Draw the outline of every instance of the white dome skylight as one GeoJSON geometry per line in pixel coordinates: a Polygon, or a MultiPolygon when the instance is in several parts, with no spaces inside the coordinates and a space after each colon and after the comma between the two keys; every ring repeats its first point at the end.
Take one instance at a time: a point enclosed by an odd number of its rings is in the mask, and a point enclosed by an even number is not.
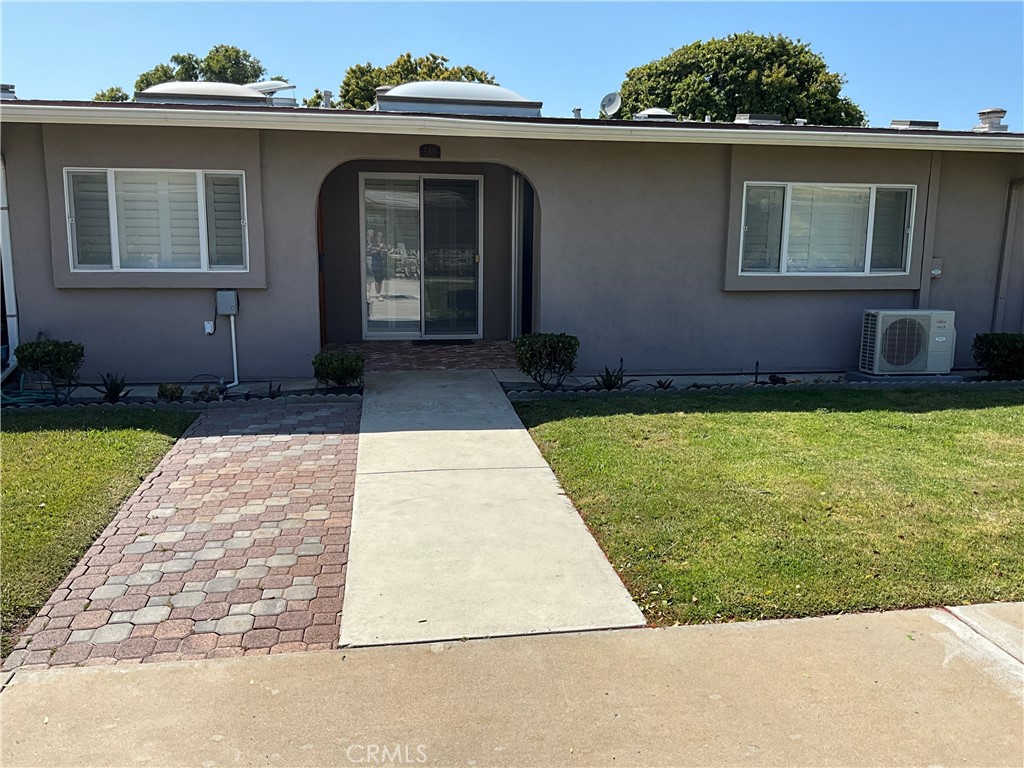
{"type": "Polygon", "coordinates": [[[174,81],[156,85],[142,91],[139,95],[164,95],[251,99],[257,100],[265,99],[265,94],[246,86],[229,83],[209,82],[184,82],[174,81]]]}
{"type": "Polygon", "coordinates": [[[543,102],[532,101],[509,89],[500,86],[478,83],[443,81],[417,81],[391,87],[377,88],[377,106],[378,111],[452,114],[539,117],[543,102]]]}
{"type": "Polygon", "coordinates": [[[212,82],[175,81],[158,84],[135,94],[136,101],[142,103],[186,104],[201,105],[295,106],[295,98],[279,96],[280,91],[294,89],[292,85],[283,81],[268,81],[246,85],[212,82]]]}

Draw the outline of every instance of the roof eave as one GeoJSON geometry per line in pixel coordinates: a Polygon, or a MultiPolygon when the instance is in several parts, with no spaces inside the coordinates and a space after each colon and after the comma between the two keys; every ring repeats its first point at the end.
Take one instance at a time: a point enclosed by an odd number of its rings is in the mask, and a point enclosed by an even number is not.
{"type": "Polygon", "coordinates": [[[677,128],[660,121],[641,121],[633,125],[607,125],[594,121],[544,122],[544,118],[514,122],[506,120],[369,112],[340,112],[336,110],[278,110],[258,108],[250,111],[151,107],[138,109],[115,106],[40,104],[5,102],[0,109],[0,123],[27,123],[236,128],[409,135],[437,137],[469,136],[482,138],[645,142],[649,143],[736,144],[779,146],[802,146],[1024,153],[1024,136],[1017,134],[941,134],[894,131],[845,131],[832,127],[822,131],[807,127],[794,130],[792,126],[739,131],[733,128],[681,126],[677,128]],[[660,123],[659,129],[652,130],[650,123],[660,123]]]}

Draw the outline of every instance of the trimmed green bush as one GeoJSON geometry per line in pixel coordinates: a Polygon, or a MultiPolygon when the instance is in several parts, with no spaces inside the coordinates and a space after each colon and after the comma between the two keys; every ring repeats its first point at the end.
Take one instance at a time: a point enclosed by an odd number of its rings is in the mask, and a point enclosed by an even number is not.
{"type": "Polygon", "coordinates": [[[71,394],[78,386],[78,375],[84,360],[84,345],[75,342],[49,339],[40,339],[19,344],[15,351],[18,365],[26,371],[44,376],[53,394],[55,404],[67,402],[71,394]]]}
{"type": "Polygon", "coordinates": [[[999,380],[1024,380],[1024,334],[1000,333],[982,333],[975,337],[972,347],[973,356],[978,366],[988,372],[989,378],[999,380]]]}
{"type": "Polygon", "coordinates": [[[335,351],[324,351],[317,354],[312,361],[314,376],[319,383],[325,386],[332,385],[341,387],[358,385],[362,383],[364,371],[364,360],[362,356],[357,354],[347,354],[335,351]]]}
{"type": "Polygon", "coordinates": [[[515,341],[516,358],[520,370],[528,375],[537,383],[546,389],[558,389],[563,383],[565,378],[575,370],[579,341],[578,337],[562,333],[533,333],[520,336],[515,341]]]}

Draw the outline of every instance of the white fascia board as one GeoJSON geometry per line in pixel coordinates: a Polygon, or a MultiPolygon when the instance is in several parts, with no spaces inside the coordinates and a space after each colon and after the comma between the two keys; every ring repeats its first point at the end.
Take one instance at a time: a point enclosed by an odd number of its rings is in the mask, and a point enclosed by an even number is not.
{"type": "Polygon", "coordinates": [[[294,112],[168,109],[151,108],[139,109],[107,107],[20,104],[8,102],[0,110],[0,122],[256,129],[426,136],[624,142],[832,147],[1024,153],[1024,135],[935,135],[831,131],[799,130],[743,130],[714,128],[660,128],[562,123],[523,122],[402,115],[344,113],[328,110],[314,110],[294,112]]]}

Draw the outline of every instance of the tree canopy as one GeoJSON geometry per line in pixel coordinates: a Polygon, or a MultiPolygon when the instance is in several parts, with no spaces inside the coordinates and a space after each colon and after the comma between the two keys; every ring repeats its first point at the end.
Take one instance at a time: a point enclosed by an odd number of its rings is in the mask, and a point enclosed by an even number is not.
{"type": "Polygon", "coordinates": [[[830,72],[822,56],[812,51],[809,44],[780,35],[765,36],[747,32],[720,39],[694,42],[648,64],[629,70],[621,87],[622,107],[619,117],[627,119],[645,108],[662,107],[682,117],[697,120],[732,121],[738,113],[782,115],[783,122],[792,123],[799,117],[820,125],[857,126],[866,124],[866,116],[859,106],[840,93],[846,81],[842,74],[830,72]]]}
{"type": "Polygon", "coordinates": [[[125,102],[130,100],[131,96],[118,86],[114,86],[98,93],[94,96],[93,100],[97,101],[118,102],[125,102]]]}
{"type": "MultiPolygon", "coordinates": [[[[347,69],[338,91],[338,99],[332,101],[332,106],[350,109],[368,109],[376,102],[375,88],[385,85],[399,85],[405,82],[435,80],[472,82],[496,84],[495,79],[488,73],[470,66],[449,66],[447,57],[432,53],[414,58],[410,51],[397,57],[395,61],[383,67],[370,63],[353,65],[347,69]]],[[[317,89],[310,98],[302,100],[306,107],[319,107],[323,105],[323,94],[317,89]]]]}
{"type": "MultiPolygon", "coordinates": [[[[266,76],[267,70],[259,60],[247,51],[231,45],[221,44],[215,46],[202,58],[192,53],[176,53],[170,57],[169,62],[161,63],[139,75],[133,88],[138,92],[162,83],[176,81],[202,81],[244,84],[259,81],[266,76]]],[[[98,101],[127,101],[129,97],[118,85],[97,93],[93,99],[98,101]]],[[[273,79],[285,79],[278,76],[273,79]]]]}

